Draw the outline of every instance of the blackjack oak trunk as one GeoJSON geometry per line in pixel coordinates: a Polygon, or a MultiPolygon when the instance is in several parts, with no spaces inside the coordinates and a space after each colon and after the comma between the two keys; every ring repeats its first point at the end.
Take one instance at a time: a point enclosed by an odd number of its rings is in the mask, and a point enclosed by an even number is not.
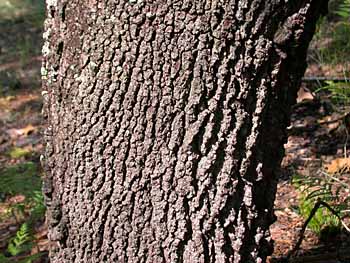
{"type": "Polygon", "coordinates": [[[268,227],[274,222],[273,205],[290,110],[306,67],[306,51],[313,34],[318,17],[327,10],[327,1],[313,0],[223,0],[219,1],[159,0],[68,0],[47,0],[47,18],[45,24],[42,76],[43,80],[44,114],[46,120],[44,165],[46,173],[43,189],[48,210],[47,215],[51,245],[50,258],[53,263],[70,262],[183,262],[187,263],[230,262],[242,263],[266,261],[266,257],[272,253],[272,241],[268,227]]]}

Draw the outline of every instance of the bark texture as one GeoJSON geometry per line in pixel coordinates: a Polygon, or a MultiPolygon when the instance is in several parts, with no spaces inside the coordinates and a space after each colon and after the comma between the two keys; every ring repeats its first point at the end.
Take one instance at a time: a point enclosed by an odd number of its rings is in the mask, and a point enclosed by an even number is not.
{"type": "Polygon", "coordinates": [[[46,148],[44,159],[47,174],[43,188],[48,208],[49,237],[52,242],[51,262],[160,262],[218,262],[264,262],[273,249],[268,227],[274,222],[273,207],[277,181],[277,173],[283,153],[283,144],[286,139],[285,129],[289,121],[289,110],[306,67],[306,51],[320,13],[326,11],[326,1],[314,0],[223,0],[219,1],[159,0],[47,0],[47,14],[42,74],[43,80],[44,113],[48,124],[45,134],[46,148]]]}

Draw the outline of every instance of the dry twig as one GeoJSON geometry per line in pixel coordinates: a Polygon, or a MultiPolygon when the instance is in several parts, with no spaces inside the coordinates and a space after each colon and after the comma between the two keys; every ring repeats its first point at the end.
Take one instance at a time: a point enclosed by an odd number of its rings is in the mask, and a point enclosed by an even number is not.
{"type": "Polygon", "coordinates": [[[350,232],[350,228],[345,224],[340,216],[337,211],[336,211],[327,203],[319,199],[318,199],[310,213],[309,216],[303,225],[299,235],[299,238],[294,248],[287,254],[286,259],[285,257],[286,262],[289,262],[290,258],[300,249],[300,246],[303,240],[305,231],[307,226],[311,220],[314,216],[318,209],[322,206],[326,208],[339,219],[344,228],[349,232],[350,232]]]}

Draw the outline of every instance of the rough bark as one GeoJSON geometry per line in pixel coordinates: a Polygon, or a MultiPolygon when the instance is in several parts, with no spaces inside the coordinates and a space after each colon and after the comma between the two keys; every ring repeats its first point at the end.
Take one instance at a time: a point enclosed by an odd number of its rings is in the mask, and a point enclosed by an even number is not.
{"type": "Polygon", "coordinates": [[[319,0],[240,0],[202,1],[128,0],[115,1],[79,0],[47,0],[47,14],[42,75],[43,79],[44,112],[48,125],[45,133],[46,149],[44,160],[47,174],[43,188],[48,209],[49,238],[52,242],[51,262],[219,262],[264,262],[272,250],[269,226],[274,222],[273,207],[279,167],[286,137],[285,129],[289,121],[289,111],[305,68],[306,51],[320,13],[325,11],[326,3],[319,0]]]}

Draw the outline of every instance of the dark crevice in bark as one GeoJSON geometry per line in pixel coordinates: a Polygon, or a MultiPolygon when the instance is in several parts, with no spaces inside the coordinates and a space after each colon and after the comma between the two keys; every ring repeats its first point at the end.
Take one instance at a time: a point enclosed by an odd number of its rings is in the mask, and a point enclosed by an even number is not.
{"type": "MultiPolygon", "coordinates": [[[[241,234],[241,240],[242,244],[245,244],[245,246],[241,246],[239,251],[239,255],[243,258],[245,258],[247,262],[254,262],[254,259],[251,254],[251,248],[252,244],[254,248],[254,246],[255,240],[249,238],[250,234],[249,231],[251,227],[247,221],[249,220],[244,220],[243,225],[244,223],[244,232],[242,236],[241,234]]],[[[242,218],[247,219],[249,215],[249,212],[246,210],[250,209],[243,205],[240,209],[241,217],[242,218]]]]}
{"type": "MultiPolygon", "coordinates": [[[[226,139],[223,139],[219,144],[218,148],[216,152],[216,158],[213,164],[209,169],[208,172],[211,176],[212,180],[211,180],[214,185],[216,184],[218,175],[220,173],[224,163],[225,157],[225,147],[227,146],[227,142],[226,139]]],[[[214,193],[216,193],[216,189],[214,189],[214,193]]]]}
{"type": "Polygon", "coordinates": [[[219,26],[222,22],[224,18],[225,14],[225,9],[221,6],[220,6],[215,10],[214,11],[211,16],[211,31],[216,31],[219,26]]]}
{"type": "Polygon", "coordinates": [[[202,155],[201,151],[201,147],[203,143],[203,138],[207,124],[208,120],[209,121],[210,116],[209,114],[204,117],[202,124],[198,130],[198,132],[193,138],[193,139],[191,143],[192,151],[196,156],[195,160],[193,161],[193,165],[191,177],[192,178],[191,183],[192,186],[196,194],[198,191],[198,180],[197,175],[199,162],[202,155]]]}
{"type": "MultiPolygon", "coordinates": [[[[186,231],[184,237],[180,242],[177,249],[178,257],[178,261],[179,263],[184,262],[184,257],[183,259],[184,253],[184,251],[185,247],[189,241],[193,238],[192,224],[190,218],[189,220],[189,216],[187,216],[186,221],[186,231]]],[[[188,199],[185,197],[183,200],[183,206],[186,215],[189,215],[190,209],[188,199]]]]}
{"type": "Polygon", "coordinates": [[[218,140],[218,134],[221,128],[221,122],[223,118],[223,113],[219,111],[214,111],[216,112],[212,113],[213,118],[212,122],[213,128],[212,127],[211,137],[207,140],[205,144],[205,148],[206,150],[205,155],[208,155],[212,148],[210,147],[213,146],[218,140]]]}
{"type": "Polygon", "coordinates": [[[66,19],[66,10],[67,4],[63,3],[61,9],[60,16],[61,14],[61,21],[64,23],[66,19]]]}
{"type": "MultiPolygon", "coordinates": [[[[241,186],[241,188],[236,188],[234,194],[230,195],[227,199],[225,205],[222,209],[219,218],[220,223],[226,231],[225,234],[226,244],[224,248],[226,252],[227,255],[233,255],[234,253],[233,249],[232,248],[232,242],[229,236],[229,234],[235,233],[235,227],[234,227],[237,223],[238,216],[235,217],[234,221],[229,224],[225,224],[225,220],[231,216],[232,211],[234,211],[235,215],[237,215],[239,212],[241,206],[240,199],[239,197],[243,195],[244,191],[241,186]]],[[[239,183],[240,186],[243,183],[239,183]]]]}
{"type": "Polygon", "coordinates": [[[205,262],[210,262],[210,253],[209,244],[206,236],[202,233],[201,236],[202,243],[203,247],[204,261],[205,262]]]}

